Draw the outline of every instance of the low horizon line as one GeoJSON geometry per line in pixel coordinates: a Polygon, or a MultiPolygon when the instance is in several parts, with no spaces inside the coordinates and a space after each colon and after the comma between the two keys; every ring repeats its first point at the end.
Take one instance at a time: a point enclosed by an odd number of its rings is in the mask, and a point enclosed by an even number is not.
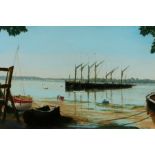
{"type": "MultiPolygon", "coordinates": [[[[13,76],[13,78],[31,78],[42,79],[46,79],[61,80],[67,80],[68,79],[69,81],[69,78],[61,77],[42,77],[36,76],[30,75],[32,76],[23,75],[21,76],[13,76]]],[[[155,79],[145,78],[138,78],[130,77],[132,78],[123,79],[126,80],[132,80],[130,79],[139,80],[148,80],[155,81],[155,79]]],[[[6,76],[2,75],[1,74],[0,78],[4,78],[6,76]]],[[[70,78],[70,80],[74,80],[74,78],[70,78]]],[[[119,79],[112,79],[115,80],[121,80],[119,79]]],[[[97,78],[100,79],[105,79],[103,78],[97,78]]],[[[81,79],[76,79],[79,80],[81,79]]],[[[82,79],[85,80],[87,79],[82,79]]],[[[91,79],[93,79],[92,77],[91,79]]]]}

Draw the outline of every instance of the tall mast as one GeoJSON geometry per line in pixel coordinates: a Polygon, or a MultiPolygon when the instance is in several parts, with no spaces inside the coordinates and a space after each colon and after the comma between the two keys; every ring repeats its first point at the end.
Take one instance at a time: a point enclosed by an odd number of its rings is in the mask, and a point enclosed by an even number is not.
{"type": "Polygon", "coordinates": [[[75,81],[76,83],[77,73],[77,69],[83,64],[81,64],[77,66],[75,64],[75,81]]]}
{"type": "Polygon", "coordinates": [[[104,61],[103,59],[102,61],[97,64],[96,62],[95,65],[95,71],[94,69],[95,73],[95,82],[96,84],[97,74],[97,67],[103,63],[104,61]]]}
{"type": "Polygon", "coordinates": [[[110,74],[110,78],[112,82],[112,75],[117,68],[118,70],[118,67],[115,68],[110,71],[111,72],[106,73],[106,77],[105,75],[107,81],[107,78],[110,74]]]}
{"type": "Polygon", "coordinates": [[[82,77],[83,78],[82,74],[83,70],[87,65],[86,63],[85,65],[81,65],[81,81],[83,80],[82,77]]]}
{"type": "Polygon", "coordinates": [[[88,84],[90,81],[90,69],[94,66],[96,62],[91,65],[88,65],[88,84]]]}
{"type": "Polygon", "coordinates": [[[121,71],[121,84],[122,84],[124,72],[128,69],[129,66],[128,66],[122,70],[121,71]]]}

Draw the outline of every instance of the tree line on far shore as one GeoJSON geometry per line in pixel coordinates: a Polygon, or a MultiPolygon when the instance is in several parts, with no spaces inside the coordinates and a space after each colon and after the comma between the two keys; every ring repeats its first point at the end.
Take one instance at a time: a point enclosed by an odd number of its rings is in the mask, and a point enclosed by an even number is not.
{"type": "MultiPolygon", "coordinates": [[[[31,81],[29,80],[34,81],[64,81],[69,79],[67,78],[45,78],[33,76],[15,76],[14,75],[13,80],[20,80],[31,81]]],[[[124,78],[123,83],[155,83],[155,80],[149,79],[142,79],[136,78],[130,77],[132,78],[125,79],[124,78]]],[[[112,79],[112,82],[111,79],[97,78],[97,82],[107,82],[120,83],[120,79],[112,79]]],[[[5,78],[5,76],[0,76],[0,80],[4,80],[5,78]]],[[[94,81],[93,77],[91,80],[90,78],[90,82],[93,82],[94,81]]],[[[87,79],[83,80],[83,82],[88,80],[85,80],[87,79]]],[[[73,80],[75,79],[71,79],[69,80],[73,80]]]]}

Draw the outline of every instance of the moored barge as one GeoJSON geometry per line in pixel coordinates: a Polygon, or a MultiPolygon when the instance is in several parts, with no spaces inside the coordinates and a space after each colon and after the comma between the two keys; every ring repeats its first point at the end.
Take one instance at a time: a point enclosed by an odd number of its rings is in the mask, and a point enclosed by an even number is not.
{"type": "Polygon", "coordinates": [[[86,82],[81,82],[69,81],[65,81],[65,89],[66,91],[70,91],[74,90],[72,91],[76,90],[74,91],[83,90],[91,90],[95,89],[98,90],[113,89],[119,89],[132,88],[133,85],[134,87],[134,84],[118,83],[99,83],[95,82],[97,83],[93,82],[92,83],[88,82],[90,83],[86,82]]]}

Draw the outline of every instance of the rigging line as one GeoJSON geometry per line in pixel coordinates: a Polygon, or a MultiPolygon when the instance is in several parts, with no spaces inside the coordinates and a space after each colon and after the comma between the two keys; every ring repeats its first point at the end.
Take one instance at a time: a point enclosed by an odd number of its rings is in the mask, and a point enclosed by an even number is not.
{"type": "Polygon", "coordinates": [[[125,126],[126,125],[138,123],[145,120],[149,118],[151,116],[147,116],[149,117],[146,117],[138,121],[133,122],[124,124],[121,124],[125,126]]]}
{"type": "Polygon", "coordinates": [[[19,45],[18,45],[16,50],[13,62],[13,66],[15,66],[15,63],[17,59],[17,55],[19,50],[19,45]]]}
{"type": "MultiPolygon", "coordinates": [[[[14,66],[16,61],[17,64],[15,65],[18,65],[19,71],[19,75],[22,75],[21,68],[19,60],[19,45],[18,45],[15,55],[14,62],[14,66]]],[[[22,82],[20,83],[21,87],[21,90],[24,96],[25,94],[24,83],[22,82]]]]}
{"type": "MultiPolygon", "coordinates": [[[[13,62],[13,66],[15,66],[17,62],[16,62],[19,49],[19,45],[18,45],[15,53],[13,62]]],[[[17,73],[14,67],[14,77],[16,77],[17,73]]]]}
{"type": "MultiPolygon", "coordinates": [[[[17,53],[17,57],[19,69],[19,73],[21,77],[22,75],[22,73],[20,64],[21,64],[19,60],[19,53],[17,53]]],[[[21,84],[21,88],[23,92],[23,95],[25,95],[24,83],[22,81],[21,84]]]]}
{"type": "Polygon", "coordinates": [[[125,117],[116,118],[108,120],[103,120],[106,121],[111,121],[116,120],[129,118],[134,116],[139,115],[145,112],[146,112],[146,110],[141,112],[140,112],[133,115],[132,115],[125,117]]]}

